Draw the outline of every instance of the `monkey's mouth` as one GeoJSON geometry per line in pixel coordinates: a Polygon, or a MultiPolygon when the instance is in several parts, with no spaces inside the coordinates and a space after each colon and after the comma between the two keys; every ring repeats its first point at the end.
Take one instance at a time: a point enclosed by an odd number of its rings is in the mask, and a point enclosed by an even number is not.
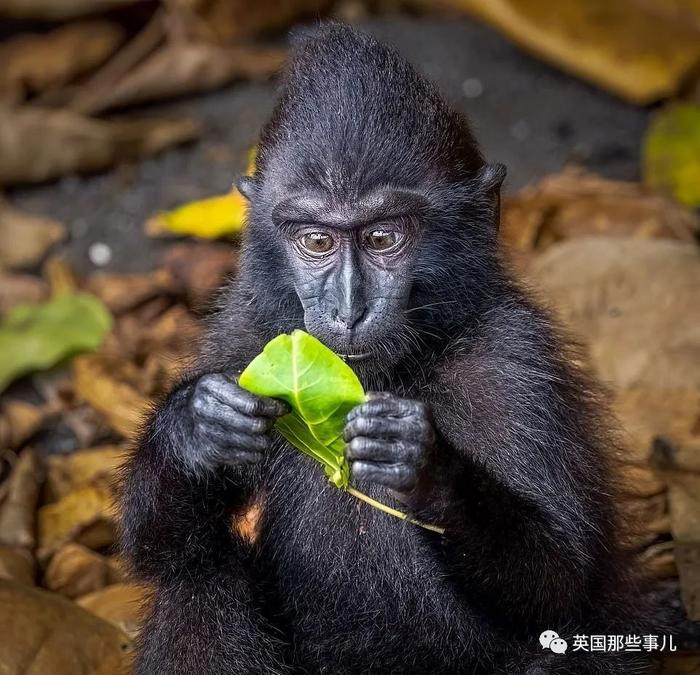
{"type": "Polygon", "coordinates": [[[339,357],[345,361],[351,361],[355,362],[369,359],[373,354],[369,352],[365,352],[363,353],[356,353],[338,354],[339,357]]]}

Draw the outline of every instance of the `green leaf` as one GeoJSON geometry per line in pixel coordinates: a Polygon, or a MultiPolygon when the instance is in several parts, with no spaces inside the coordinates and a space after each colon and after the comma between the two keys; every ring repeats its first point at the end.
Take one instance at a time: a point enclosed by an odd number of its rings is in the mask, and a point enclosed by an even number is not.
{"type": "Polygon", "coordinates": [[[646,135],[643,148],[643,167],[644,181],[647,185],[673,196],[680,202],[692,208],[700,207],[700,106],[689,103],[671,104],[662,110],[654,119],[646,135]]]}
{"type": "Polygon", "coordinates": [[[112,324],[112,317],[102,303],[94,296],[79,293],[62,295],[45,303],[33,305],[20,305],[11,310],[0,324],[0,392],[16,378],[33,371],[48,369],[68,357],[98,348],[112,324]]]}
{"type": "Polygon", "coordinates": [[[291,407],[293,412],[277,420],[276,428],[293,445],[322,464],[329,479],[336,487],[345,488],[348,484],[349,471],[345,458],[342,434],[347,414],[352,408],[366,400],[366,395],[360,382],[352,369],[333,352],[314,337],[301,330],[296,330],[291,335],[283,334],[268,343],[261,354],[252,361],[239,378],[240,386],[256,394],[285,400],[291,407]]]}

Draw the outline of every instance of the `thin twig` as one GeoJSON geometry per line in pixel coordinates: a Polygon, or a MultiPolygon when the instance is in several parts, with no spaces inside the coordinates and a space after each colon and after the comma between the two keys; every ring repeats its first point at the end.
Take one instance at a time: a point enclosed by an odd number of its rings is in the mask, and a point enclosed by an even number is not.
{"type": "Polygon", "coordinates": [[[388,506],[374,499],[350,486],[346,486],[345,490],[357,498],[382,511],[395,517],[426,529],[443,535],[445,532],[445,528],[429,524],[410,518],[407,514],[388,506]]]}

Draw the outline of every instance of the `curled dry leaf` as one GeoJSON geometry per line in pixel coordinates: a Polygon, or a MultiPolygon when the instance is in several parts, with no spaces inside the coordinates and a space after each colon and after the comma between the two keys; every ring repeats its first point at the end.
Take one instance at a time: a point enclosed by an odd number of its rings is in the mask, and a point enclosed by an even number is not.
{"type": "MultiPolygon", "coordinates": [[[[51,247],[65,238],[66,234],[66,227],[59,222],[45,216],[30,214],[13,208],[4,201],[0,201],[0,268],[14,269],[29,268],[36,266],[46,254],[51,247]]],[[[0,156],[0,165],[4,162],[0,156]]]]}
{"type": "Polygon", "coordinates": [[[113,369],[111,364],[99,355],[88,355],[76,358],[73,363],[75,394],[103,414],[110,425],[116,432],[127,438],[133,438],[149,408],[149,400],[138,392],[131,384],[117,379],[112,376],[113,369]]]}
{"type": "Polygon", "coordinates": [[[148,600],[147,590],[143,586],[130,583],[119,583],[93,592],[78,599],[77,602],[80,606],[114,625],[132,638],[137,635],[144,616],[144,607],[148,600]]]}
{"type": "Polygon", "coordinates": [[[652,545],[645,549],[641,556],[641,561],[647,571],[653,578],[662,579],[672,578],[678,576],[674,552],[674,543],[671,541],[664,541],[652,545]]]}
{"type": "Polygon", "coordinates": [[[15,449],[21,446],[35,434],[42,426],[51,411],[48,406],[38,406],[19,400],[8,400],[0,405],[0,447],[15,449]]]}
{"type": "Polygon", "coordinates": [[[238,45],[224,46],[203,42],[189,42],[172,40],[131,69],[115,82],[104,82],[92,89],[88,87],[80,91],[69,105],[70,109],[83,113],[93,114],[116,108],[216,89],[236,79],[256,79],[267,78],[279,69],[284,59],[284,52],[278,48],[249,45],[238,45]]]}
{"type": "Polygon", "coordinates": [[[554,13],[548,0],[444,0],[449,4],[474,14],[501,31],[514,42],[534,54],[637,104],[646,104],[675,93],[700,59],[700,41],[694,27],[666,19],[656,13],[641,11],[635,0],[571,0],[560,4],[554,13]]]}
{"type": "Polygon", "coordinates": [[[101,555],[80,544],[69,543],[58,550],[49,563],[44,576],[44,585],[49,589],[70,598],[74,598],[88,594],[110,585],[122,582],[124,578],[124,573],[116,559],[101,555]]]}
{"type": "Polygon", "coordinates": [[[643,498],[650,497],[663,493],[666,488],[665,483],[659,478],[654,470],[648,467],[626,464],[621,467],[621,490],[623,495],[631,497],[643,498]]]}
{"type": "Polygon", "coordinates": [[[226,244],[187,243],[189,244],[177,244],[169,248],[163,259],[163,266],[168,270],[179,290],[185,294],[189,304],[196,308],[201,306],[210,300],[214,293],[224,282],[228,275],[234,274],[237,267],[238,257],[238,250],[226,244]]]}
{"type": "Polygon", "coordinates": [[[21,452],[9,478],[7,494],[0,507],[0,544],[30,548],[34,547],[36,540],[36,510],[39,492],[39,466],[37,454],[33,449],[28,448],[21,452]]]}
{"type": "Polygon", "coordinates": [[[56,594],[6,581],[0,581],[0,660],[5,675],[74,675],[78,673],[89,673],[93,675],[127,675],[131,670],[131,641],[122,631],[81,608],[74,603],[56,594]]]}
{"type": "Polygon", "coordinates": [[[637,183],[608,180],[590,173],[581,168],[570,166],[560,173],[548,176],[536,184],[525,188],[504,202],[503,217],[500,233],[503,242],[510,250],[527,253],[534,249],[541,250],[561,240],[598,235],[621,237],[646,238],[666,238],[692,242],[700,232],[700,217],[679,205],[674,201],[644,188],[637,183]]]}
{"type": "Polygon", "coordinates": [[[171,146],[192,140],[197,136],[198,130],[194,122],[187,119],[152,119],[109,121],[91,119],[69,111],[46,109],[28,106],[17,108],[0,105],[0,185],[40,182],[71,173],[100,171],[121,162],[132,161],[157,153],[171,146]]]}
{"type": "Polygon", "coordinates": [[[89,486],[75,490],[56,502],[41,507],[38,512],[38,557],[42,560],[46,560],[65,544],[72,542],[80,543],[90,548],[99,549],[114,544],[115,505],[112,494],[105,488],[89,486]]]}
{"type": "Polygon", "coordinates": [[[35,581],[35,561],[31,552],[28,548],[21,547],[0,545],[0,579],[8,580],[27,585],[34,585],[35,581]]]}
{"type": "Polygon", "coordinates": [[[114,275],[100,274],[91,276],[86,285],[87,290],[97,296],[107,307],[113,313],[120,314],[160,295],[167,295],[172,293],[174,285],[170,275],[167,270],[160,269],[148,274],[114,275]]]}
{"type": "Polygon", "coordinates": [[[0,315],[3,315],[16,306],[23,304],[32,304],[41,302],[47,299],[49,291],[48,284],[42,278],[27,274],[16,274],[4,272],[0,270],[0,315]]]}
{"type": "Polygon", "coordinates": [[[28,94],[35,94],[66,84],[78,76],[92,70],[103,63],[118,47],[124,38],[124,30],[117,24],[102,19],[70,23],[44,34],[20,35],[10,39],[0,45],[0,96],[14,100],[22,99],[28,94]]]}
{"type": "Polygon", "coordinates": [[[62,455],[58,454],[50,455],[47,459],[46,483],[45,487],[46,498],[49,502],[62,499],[75,490],[90,486],[110,490],[117,477],[119,468],[126,458],[127,451],[124,447],[111,445],[107,445],[62,455]]]}

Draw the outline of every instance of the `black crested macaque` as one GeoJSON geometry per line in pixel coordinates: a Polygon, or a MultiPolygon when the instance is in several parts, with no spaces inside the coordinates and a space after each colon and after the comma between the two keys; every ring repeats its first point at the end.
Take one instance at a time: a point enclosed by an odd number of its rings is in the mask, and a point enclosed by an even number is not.
{"type": "Polygon", "coordinates": [[[255,173],[239,183],[251,205],[238,278],[225,292],[205,338],[197,366],[156,409],[124,474],[123,545],[138,576],[155,584],[152,612],[143,629],[136,670],[141,675],[217,675],[233,673],[507,673],[511,674],[646,673],[645,655],[573,651],[573,635],[640,633],[631,608],[640,605],[629,568],[616,541],[616,517],[608,481],[609,435],[590,383],[572,366],[550,321],[509,276],[496,249],[502,167],[486,164],[466,123],[403,58],[370,37],[338,24],[298,37],[276,109],[262,133],[255,173]],[[447,530],[443,536],[390,516],[329,485],[318,465],[284,442],[271,427],[286,405],[242,391],[235,379],[271,338],[302,327],[347,359],[373,397],[350,413],[345,431],[352,481],[368,494],[447,530]],[[231,524],[254,503],[260,514],[254,542],[231,524]],[[550,629],[569,642],[566,655],[541,648],[539,636],[550,629]]]}

